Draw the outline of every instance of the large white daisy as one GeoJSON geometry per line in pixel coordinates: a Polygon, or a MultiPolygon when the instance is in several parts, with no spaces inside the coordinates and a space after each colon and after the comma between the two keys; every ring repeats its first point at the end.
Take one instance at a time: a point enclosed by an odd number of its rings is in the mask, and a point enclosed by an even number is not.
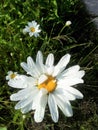
{"type": "Polygon", "coordinates": [[[28,57],[27,59],[27,63],[23,62],[24,63],[21,63],[22,68],[27,72],[28,76],[23,75],[19,75],[17,79],[13,80],[10,80],[8,83],[9,86],[20,89],[19,92],[16,93],[11,95],[10,98],[13,101],[20,101],[16,104],[15,109],[21,109],[22,113],[25,113],[31,110],[35,110],[34,117],[34,118],[36,122],[40,122],[43,120],[45,112],[46,105],[48,104],[51,115],[52,118],[54,122],[57,122],[59,117],[58,107],[63,112],[65,116],[70,117],[73,115],[72,107],[71,106],[70,101],[72,101],[76,99],[81,99],[83,98],[83,94],[78,90],[75,87],[76,84],[82,83],[84,82],[82,78],[84,76],[85,72],[82,70],[80,70],[80,66],[78,65],[73,66],[67,69],[66,68],[66,67],[70,60],[70,54],[68,54],[64,55],[56,65],[54,65],[54,55],[51,53],[48,55],[46,61],[44,65],[43,60],[43,56],[41,52],[42,51],[38,51],[36,58],[36,62],[35,63],[31,57],[28,57]]]}
{"type": "Polygon", "coordinates": [[[39,29],[39,23],[38,25],[36,21],[31,21],[33,22],[28,22],[28,26],[25,26],[25,28],[23,30],[24,35],[25,33],[29,33],[30,37],[34,36],[37,37],[40,35],[38,34],[42,31],[39,29]]]}

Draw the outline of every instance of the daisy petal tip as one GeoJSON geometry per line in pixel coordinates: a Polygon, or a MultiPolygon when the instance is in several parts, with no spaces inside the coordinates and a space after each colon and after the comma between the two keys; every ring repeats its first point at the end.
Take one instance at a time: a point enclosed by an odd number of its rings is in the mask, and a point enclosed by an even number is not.
{"type": "Polygon", "coordinates": [[[82,74],[83,72],[83,77],[85,75],[85,71],[83,69],[82,74]]]}
{"type": "Polygon", "coordinates": [[[58,121],[58,119],[53,119],[54,123],[57,123],[58,121]]]}
{"type": "Polygon", "coordinates": [[[39,49],[37,53],[39,54],[42,53],[39,49]]]}
{"type": "Polygon", "coordinates": [[[67,115],[67,117],[72,117],[73,115],[73,113],[72,108],[67,115]]]}
{"type": "Polygon", "coordinates": [[[33,57],[29,56],[28,55],[27,60],[32,60],[32,58],[33,57]]]}
{"type": "Polygon", "coordinates": [[[39,117],[39,118],[34,117],[35,122],[37,123],[41,123],[43,120],[43,119],[39,117]]]}
{"type": "Polygon", "coordinates": [[[21,68],[24,64],[22,61],[20,64],[21,68]]]}
{"type": "Polygon", "coordinates": [[[84,95],[79,91],[79,92],[76,96],[77,99],[83,99],[84,95]]]}
{"type": "Polygon", "coordinates": [[[8,81],[8,84],[11,88],[12,86],[12,85],[11,81],[12,80],[8,81]]]}
{"type": "Polygon", "coordinates": [[[15,110],[18,110],[19,108],[18,109],[16,105],[15,108],[14,106],[15,110]]]}
{"type": "Polygon", "coordinates": [[[84,97],[84,96],[81,92],[81,96],[79,96],[79,99],[83,99],[84,97]]]}
{"type": "Polygon", "coordinates": [[[25,29],[23,29],[23,34],[26,34],[27,33],[25,29]]]}
{"type": "Polygon", "coordinates": [[[10,98],[11,101],[13,101],[13,95],[11,95],[10,98]]]}
{"type": "Polygon", "coordinates": [[[68,54],[66,54],[66,56],[69,60],[71,56],[68,52],[68,54]]]}
{"type": "Polygon", "coordinates": [[[68,53],[69,54],[65,54],[68,55],[70,57],[72,56],[68,53]]]}
{"type": "Polygon", "coordinates": [[[81,83],[84,83],[84,80],[82,78],[81,83]]]}
{"type": "Polygon", "coordinates": [[[66,65],[69,63],[71,56],[69,53],[65,55],[66,65]]]}
{"type": "Polygon", "coordinates": [[[70,113],[69,117],[72,117],[73,116],[73,112],[71,113],[70,113]]]}

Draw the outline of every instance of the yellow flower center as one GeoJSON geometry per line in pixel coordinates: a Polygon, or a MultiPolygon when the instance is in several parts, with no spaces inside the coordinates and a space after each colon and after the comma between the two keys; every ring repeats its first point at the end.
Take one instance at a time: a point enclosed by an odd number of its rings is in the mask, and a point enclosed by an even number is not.
{"type": "Polygon", "coordinates": [[[48,79],[39,85],[38,86],[39,89],[43,88],[47,89],[48,92],[53,92],[55,90],[57,83],[56,84],[56,79],[54,77],[50,76],[48,76],[48,79]]]}
{"type": "Polygon", "coordinates": [[[35,28],[33,27],[30,28],[31,32],[35,32],[35,28]]]}
{"type": "Polygon", "coordinates": [[[11,79],[14,79],[16,76],[16,74],[12,73],[10,76],[11,79]]]}

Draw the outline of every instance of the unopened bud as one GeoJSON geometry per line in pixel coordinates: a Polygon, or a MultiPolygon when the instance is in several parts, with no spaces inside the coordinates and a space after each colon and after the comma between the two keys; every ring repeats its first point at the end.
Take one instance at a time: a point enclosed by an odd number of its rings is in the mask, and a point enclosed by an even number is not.
{"type": "Polygon", "coordinates": [[[71,21],[66,21],[66,26],[70,26],[72,24],[71,21]]]}

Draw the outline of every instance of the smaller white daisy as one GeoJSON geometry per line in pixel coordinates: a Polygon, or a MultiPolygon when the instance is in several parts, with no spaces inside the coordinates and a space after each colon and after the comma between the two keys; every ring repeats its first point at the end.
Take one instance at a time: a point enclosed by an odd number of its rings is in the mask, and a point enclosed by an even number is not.
{"type": "Polygon", "coordinates": [[[25,26],[25,29],[24,27],[23,32],[24,34],[29,33],[30,37],[34,36],[37,37],[40,35],[38,34],[42,31],[39,29],[39,23],[38,25],[36,21],[31,21],[33,22],[28,22],[28,26],[25,26]]]}
{"type": "Polygon", "coordinates": [[[10,80],[15,79],[18,75],[18,73],[16,72],[10,71],[9,70],[7,74],[9,75],[6,76],[6,80],[10,80]]]}

